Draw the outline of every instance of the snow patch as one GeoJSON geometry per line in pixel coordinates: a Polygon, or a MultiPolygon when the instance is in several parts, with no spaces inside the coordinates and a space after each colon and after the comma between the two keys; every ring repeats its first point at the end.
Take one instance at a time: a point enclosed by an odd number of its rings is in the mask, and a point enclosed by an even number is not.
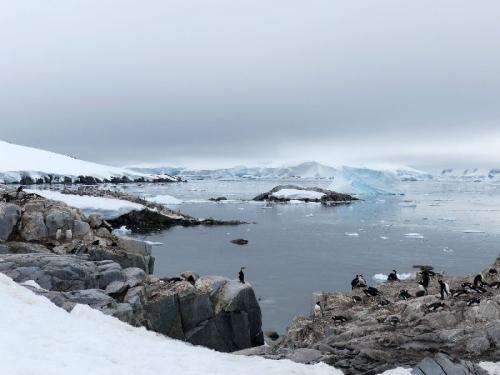
{"type": "Polygon", "coordinates": [[[38,290],[46,290],[40,286],[36,281],[32,280],[28,280],[23,282],[22,281],[21,285],[28,286],[32,287],[38,290]]]}
{"type": "Polygon", "coordinates": [[[42,190],[26,189],[25,191],[29,193],[34,193],[46,198],[63,202],[70,206],[78,208],[83,211],[85,215],[98,214],[107,219],[112,219],[136,210],[140,211],[146,208],[142,205],[124,200],[109,198],[88,196],[84,196],[69,194],[64,194],[56,191],[48,190],[42,190]]]}
{"type": "Polygon", "coordinates": [[[257,357],[238,356],[191,345],[144,329],[131,326],[113,317],[107,316],[85,305],[78,305],[69,313],[53,304],[47,299],[17,284],[5,275],[0,274],[0,331],[2,335],[0,342],[0,351],[2,358],[0,362],[0,373],[4,374],[99,375],[119,374],[156,375],[167,372],[171,374],[228,374],[251,375],[258,373],[273,375],[291,374],[318,375],[342,375],[341,371],[324,364],[312,365],[304,365],[285,360],[276,361],[257,357]]]}
{"type": "Polygon", "coordinates": [[[296,200],[303,200],[307,199],[312,200],[317,200],[321,199],[325,194],[320,192],[310,190],[288,189],[282,189],[273,193],[272,196],[279,199],[296,200]]]}

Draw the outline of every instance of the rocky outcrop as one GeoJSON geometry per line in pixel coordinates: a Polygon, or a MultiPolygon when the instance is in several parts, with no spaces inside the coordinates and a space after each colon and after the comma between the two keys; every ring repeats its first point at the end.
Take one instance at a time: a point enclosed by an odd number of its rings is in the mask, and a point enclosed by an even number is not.
{"type": "Polygon", "coordinates": [[[161,204],[148,201],[140,197],[121,192],[96,188],[92,186],[87,186],[74,189],[65,189],[61,193],[75,195],[85,195],[126,200],[135,203],[140,204],[145,207],[143,210],[135,210],[108,221],[112,227],[117,228],[124,226],[136,233],[146,233],[176,226],[219,225],[239,225],[248,223],[237,220],[220,220],[212,218],[200,219],[172,210],[161,204]]]}
{"type": "Polygon", "coordinates": [[[321,193],[320,197],[312,197],[307,196],[294,198],[292,199],[308,202],[314,202],[321,203],[325,205],[347,204],[358,199],[347,194],[338,193],[330,190],[314,187],[307,188],[294,185],[278,185],[269,191],[258,195],[252,199],[255,201],[288,202],[293,198],[281,196],[277,193],[283,190],[294,190],[299,191],[321,193]]]}
{"type": "MultiPolygon", "coordinates": [[[[378,287],[380,294],[370,298],[357,288],[351,293],[323,293],[320,298],[322,314],[308,317],[299,317],[295,319],[280,342],[266,351],[262,356],[278,359],[285,358],[289,359],[300,358],[308,363],[324,362],[342,370],[347,374],[377,374],[394,367],[413,367],[425,358],[433,358],[436,353],[445,353],[452,358],[476,363],[483,360],[500,361],[500,290],[495,283],[499,282],[500,257],[494,264],[486,268],[482,273],[484,281],[491,285],[475,290],[464,283],[472,283],[472,277],[444,277],[454,294],[441,301],[436,277],[432,278],[427,295],[416,297],[418,289],[416,280],[388,282],[378,287]],[[410,295],[409,299],[401,299],[400,290],[407,290],[410,295]]],[[[450,375],[469,372],[446,372],[450,375]]],[[[428,359],[424,367],[431,365],[428,359]]]]}
{"type": "Polygon", "coordinates": [[[0,271],[20,283],[24,283],[36,293],[43,295],[59,306],[70,312],[77,303],[85,304],[136,326],[143,326],[151,330],[196,344],[227,352],[263,344],[260,309],[251,285],[219,277],[199,277],[196,273],[187,271],[179,277],[159,279],[153,276],[154,259],[151,253],[151,245],[131,237],[112,236],[110,224],[98,216],[85,217],[80,211],[61,202],[51,201],[34,194],[17,193],[10,188],[0,185],[0,194],[5,200],[0,202],[0,228],[4,241],[0,241],[0,271]]]}

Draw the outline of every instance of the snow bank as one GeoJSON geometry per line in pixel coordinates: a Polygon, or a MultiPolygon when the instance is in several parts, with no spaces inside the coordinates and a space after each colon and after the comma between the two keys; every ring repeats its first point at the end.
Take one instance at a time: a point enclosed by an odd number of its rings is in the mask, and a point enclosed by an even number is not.
{"type": "Polygon", "coordinates": [[[289,374],[318,375],[341,375],[342,372],[324,364],[311,366],[294,363],[290,361],[277,361],[254,357],[237,356],[190,345],[140,328],[133,327],[116,319],[83,305],[77,305],[70,314],[51,303],[48,299],[36,295],[29,290],[17,284],[5,275],[0,274],[0,331],[2,335],[0,342],[0,373],[10,375],[39,374],[62,375],[103,375],[118,374],[155,375],[168,373],[173,375],[226,374],[252,375],[256,374],[277,375],[289,374]]]}
{"type": "Polygon", "coordinates": [[[0,182],[16,182],[20,180],[23,175],[28,175],[35,179],[48,174],[59,176],[77,177],[81,175],[95,177],[101,179],[109,179],[112,177],[119,177],[126,176],[132,178],[136,178],[143,177],[147,179],[152,176],[120,168],[103,165],[91,162],[84,161],[68,156],[34,148],[9,143],[0,140],[0,182]]]}
{"type": "Polygon", "coordinates": [[[86,215],[94,214],[98,214],[102,216],[106,219],[113,219],[134,210],[143,210],[145,207],[139,204],[123,200],[101,197],[83,196],[67,194],[63,194],[57,191],[45,190],[25,189],[26,192],[38,194],[48,199],[50,199],[64,202],[70,206],[81,209],[86,215]]]}
{"type": "Polygon", "coordinates": [[[146,200],[152,202],[165,205],[178,205],[183,203],[183,201],[169,195],[159,195],[151,197],[146,197],[146,200]]]}
{"type": "Polygon", "coordinates": [[[329,188],[331,190],[342,193],[361,196],[368,195],[392,195],[403,194],[399,188],[401,181],[394,172],[377,170],[366,168],[343,167],[338,170],[332,183],[329,188]]]}
{"type": "Polygon", "coordinates": [[[310,199],[312,200],[321,199],[325,194],[315,191],[310,190],[288,189],[282,189],[272,194],[272,196],[279,199],[300,200],[310,199]]]}

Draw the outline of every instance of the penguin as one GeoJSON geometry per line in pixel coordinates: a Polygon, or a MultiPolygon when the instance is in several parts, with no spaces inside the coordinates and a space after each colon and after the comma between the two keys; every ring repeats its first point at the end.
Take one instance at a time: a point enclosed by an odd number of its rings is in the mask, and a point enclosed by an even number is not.
{"type": "Polygon", "coordinates": [[[399,298],[405,300],[406,300],[413,297],[411,295],[406,289],[402,289],[401,291],[400,289],[399,298]]]}
{"type": "Polygon", "coordinates": [[[57,229],[55,237],[56,240],[60,240],[62,235],[62,231],[59,227],[59,229],[57,229]]]}
{"type": "Polygon", "coordinates": [[[402,321],[399,320],[401,319],[396,316],[393,316],[389,317],[386,321],[386,323],[388,323],[393,326],[394,326],[402,321]]]}
{"type": "Polygon", "coordinates": [[[239,276],[239,281],[244,284],[245,282],[243,269],[244,271],[245,267],[241,267],[241,268],[238,274],[239,276]]]}
{"type": "Polygon", "coordinates": [[[479,305],[481,301],[480,298],[476,297],[473,297],[466,301],[467,306],[478,305],[479,305]]]}
{"type": "Polygon", "coordinates": [[[382,299],[378,302],[377,306],[380,307],[388,306],[391,302],[389,300],[385,299],[382,299]]]}
{"type": "Polygon", "coordinates": [[[398,281],[399,279],[397,275],[397,274],[396,270],[394,270],[388,275],[387,280],[388,281],[398,281]]]}
{"type": "Polygon", "coordinates": [[[478,286],[483,287],[486,286],[484,285],[489,286],[483,279],[482,275],[481,274],[477,274],[479,275],[476,275],[473,281],[473,286],[477,287],[478,286]]]}
{"type": "Polygon", "coordinates": [[[336,315],[332,317],[332,320],[336,322],[344,323],[348,321],[348,318],[344,316],[340,315],[336,315]]]}
{"type": "Polygon", "coordinates": [[[351,281],[351,285],[352,289],[353,290],[358,287],[359,281],[359,275],[356,275],[354,279],[351,281]]]}
{"type": "Polygon", "coordinates": [[[355,296],[352,296],[353,303],[357,303],[362,302],[362,298],[358,296],[354,295],[355,296]]]}
{"type": "Polygon", "coordinates": [[[459,289],[457,290],[452,290],[451,293],[453,297],[458,297],[460,296],[469,294],[469,291],[465,289],[459,289]]]}
{"type": "Polygon", "coordinates": [[[488,272],[490,274],[498,274],[498,271],[494,268],[490,268],[488,272]]]}
{"type": "Polygon", "coordinates": [[[363,288],[363,292],[366,296],[370,297],[374,297],[378,295],[379,295],[379,290],[373,287],[369,287],[364,289],[363,288]]]}
{"type": "Polygon", "coordinates": [[[443,300],[445,299],[445,293],[447,298],[450,294],[450,290],[449,285],[445,282],[443,280],[439,279],[438,282],[440,286],[440,290],[441,300],[443,300]]]}
{"type": "Polygon", "coordinates": [[[98,246],[100,244],[100,240],[98,239],[94,241],[91,243],[93,246],[98,246]]]}
{"type": "Polygon", "coordinates": [[[183,280],[179,277],[174,277],[170,278],[167,277],[159,279],[167,283],[176,283],[181,281],[183,280]]]}
{"type": "Polygon", "coordinates": [[[23,192],[23,186],[21,185],[17,188],[16,192],[16,196],[15,199],[18,199],[19,193],[23,192]]]}
{"type": "Polygon", "coordinates": [[[359,277],[359,284],[361,288],[362,286],[362,288],[367,286],[366,280],[364,278],[362,274],[360,274],[359,277]]]}
{"type": "Polygon", "coordinates": [[[66,229],[65,236],[67,240],[72,240],[73,236],[72,234],[72,230],[71,229],[68,229],[67,231],[66,229]]]}
{"type": "Polygon", "coordinates": [[[435,311],[446,306],[444,303],[440,302],[436,302],[428,305],[426,307],[428,311],[435,311]]]}
{"type": "Polygon", "coordinates": [[[427,290],[429,285],[430,277],[429,271],[425,270],[421,272],[421,278],[420,285],[422,285],[426,292],[427,290]]]}
{"type": "Polygon", "coordinates": [[[476,292],[480,294],[488,293],[486,292],[488,291],[484,288],[480,286],[473,286],[472,289],[476,292]]]}
{"type": "Polygon", "coordinates": [[[321,318],[322,314],[322,310],[321,306],[320,301],[317,301],[314,307],[314,317],[317,318],[321,318]]]}
{"type": "Polygon", "coordinates": [[[473,290],[473,285],[471,283],[467,282],[464,283],[462,283],[461,286],[463,289],[473,290]]]}

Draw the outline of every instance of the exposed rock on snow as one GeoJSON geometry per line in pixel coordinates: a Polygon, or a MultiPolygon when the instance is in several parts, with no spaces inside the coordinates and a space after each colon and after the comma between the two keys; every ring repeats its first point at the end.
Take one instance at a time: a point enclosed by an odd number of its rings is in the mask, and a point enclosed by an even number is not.
{"type": "Polygon", "coordinates": [[[51,183],[72,183],[93,184],[101,182],[111,182],[116,183],[137,181],[138,182],[150,181],[159,182],[176,182],[180,179],[167,175],[145,174],[125,169],[79,160],[72,157],[34,148],[12,144],[0,140],[0,183],[20,183],[24,185],[51,183]]]}
{"type": "Polygon", "coordinates": [[[340,194],[334,191],[318,188],[308,188],[292,185],[278,185],[268,192],[259,195],[252,199],[255,201],[263,201],[286,202],[294,201],[313,202],[320,202],[327,205],[343,204],[351,202],[356,199],[349,195],[345,194],[340,194]]]}

